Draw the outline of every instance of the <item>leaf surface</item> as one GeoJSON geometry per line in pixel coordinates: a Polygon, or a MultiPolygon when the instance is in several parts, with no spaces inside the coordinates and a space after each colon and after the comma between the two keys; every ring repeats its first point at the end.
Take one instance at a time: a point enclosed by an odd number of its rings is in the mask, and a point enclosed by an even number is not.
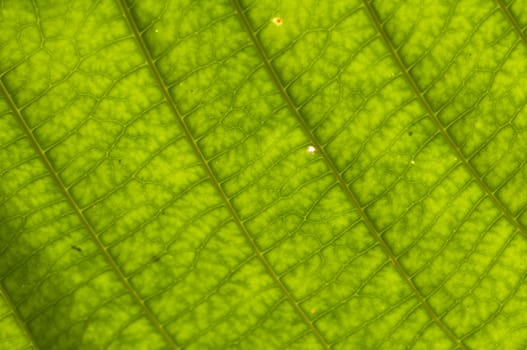
{"type": "Polygon", "coordinates": [[[526,348],[527,164],[527,46],[525,1],[303,0],[30,1],[0,1],[0,349],[520,349],[526,348]]]}

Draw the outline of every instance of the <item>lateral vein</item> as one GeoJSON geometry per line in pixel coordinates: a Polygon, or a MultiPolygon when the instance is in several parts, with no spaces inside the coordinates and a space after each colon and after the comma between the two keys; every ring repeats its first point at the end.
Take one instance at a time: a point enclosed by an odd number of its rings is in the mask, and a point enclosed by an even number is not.
{"type": "Polygon", "coordinates": [[[17,121],[27,136],[29,140],[39,157],[50,174],[53,180],[64,196],[67,201],[79,218],[99,250],[118,278],[125,288],[129,293],[136,304],[138,304],[142,312],[149,320],[155,328],[171,346],[174,350],[179,348],[173,339],[162,326],[158,319],[146,305],[142,299],[127,279],[122,271],[99,238],[92,225],[84,214],[56,171],[31,130],[7,89],[4,83],[0,80],[0,91],[4,96],[17,121]]]}
{"type": "Polygon", "coordinates": [[[281,81],[275,69],[271,63],[262,45],[256,36],[247,17],[245,15],[242,7],[238,0],[231,0],[236,8],[244,28],[251,38],[271,78],[285,101],[306,135],[321,154],[323,160],[330,169],[348,198],[352,202],[364,223],[385,254],[390,260],[398,273],[410,288],[414,295],[434,322],[442,329],[445,334],[461,348],[467,349],[465,345],[459,340],[437,315],[426,299],[415,285],[409,276],[398,261],[394,253],[382,237],[369,217],[364,210],[357,197],[351,190],[345,181],[340,172],[308,125],[305,119],[302,115],[281,81]]]}
{"type": "Polygon", "coordinates": [[[1,297],[11,310],[11,313],[15,319],[15,320],[24,333],[25,333],[34,349],[39,350],[40,349],[35,340],[26,323],[21,316],[18,309],[12,301],[0,282],[0,295],[1,297]]]}
{"type": "Polygon", "coordinates": [[[525,44],[527,45],[527,36],[520,26],[518,22],[510,10],[506,3],[502,0],[496,0],[499,6],[507,19],[524,43],[525,44]]]}
{"type": "Polygon", "coordinates": [[[495,193],[483,179],[458,146],[448,131],[440,120],[437,114],[432,108],[430,104],[421,92],[414,79],[407,69],[400,56],[395,49],[389,37],[382,27],[375,11],[371,5],[367,0],[363,0],[365,7],[372,22],[379,33],[384,43],[408,84],[414,93],[420,103],[425,110],[429,118],[455,154],[458,159],[464,166],[475,181],[493,203],[502,213],[507,220],[527,238],[527,229],[521,224],[510,210],[503,204],[501,200],[496,197],[495,193]]]}
{"type": "Polygon", "coordinates": [[[267,260],[243,223],[217,178],[200,148],[197,144],[188,126],[184,120],[183,116],[169,92],[167,85],[164,81],[144,40],[133,16],[124,0],[116,0],[118,3],[124,16],[127,20],[129,26],[151,70],[154,77],[157,82],[168,105],[198,158],[199,158],[213,185],[225,204],[235,223],[238,227],[249,244],[254,253],[265,269],[293,307],[295,311],[301,318],[308,328],[325,348],[329,350],[330,346],[307,316],[267,260]]]}

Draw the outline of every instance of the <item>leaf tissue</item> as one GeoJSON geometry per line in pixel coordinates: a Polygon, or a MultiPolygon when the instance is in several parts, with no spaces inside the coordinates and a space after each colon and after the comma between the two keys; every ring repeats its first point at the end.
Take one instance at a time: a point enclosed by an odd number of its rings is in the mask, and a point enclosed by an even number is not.
{"type": "Polygon", "coordinates": [[[527,337],[527,0],[2,0],[0,10],[0,349],[526,349],[527,337]]]}

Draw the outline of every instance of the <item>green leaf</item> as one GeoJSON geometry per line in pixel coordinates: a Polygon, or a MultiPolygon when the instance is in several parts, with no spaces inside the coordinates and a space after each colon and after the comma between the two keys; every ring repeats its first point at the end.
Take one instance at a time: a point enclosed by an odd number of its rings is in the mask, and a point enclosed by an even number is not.
{"type": "Polygon", "coordinates": [[[0,349],[523,349],[527,347],[527,191],[527,13],[525,0],[398,0],[164,0],[88,0],[84,1],[6,0],[0,4],[0,349]]]}

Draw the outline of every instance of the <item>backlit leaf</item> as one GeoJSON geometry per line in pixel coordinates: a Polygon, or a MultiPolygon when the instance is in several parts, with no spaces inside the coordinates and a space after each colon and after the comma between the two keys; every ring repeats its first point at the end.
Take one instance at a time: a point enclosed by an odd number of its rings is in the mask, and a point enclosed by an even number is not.
{"type": "Polygon", "coordinates": [[[527,190],[527,11],[527,0],[427,0],[61,0],[3,0],[0,9],[0,349],[523,349],[527,347],[527,190]]]}

